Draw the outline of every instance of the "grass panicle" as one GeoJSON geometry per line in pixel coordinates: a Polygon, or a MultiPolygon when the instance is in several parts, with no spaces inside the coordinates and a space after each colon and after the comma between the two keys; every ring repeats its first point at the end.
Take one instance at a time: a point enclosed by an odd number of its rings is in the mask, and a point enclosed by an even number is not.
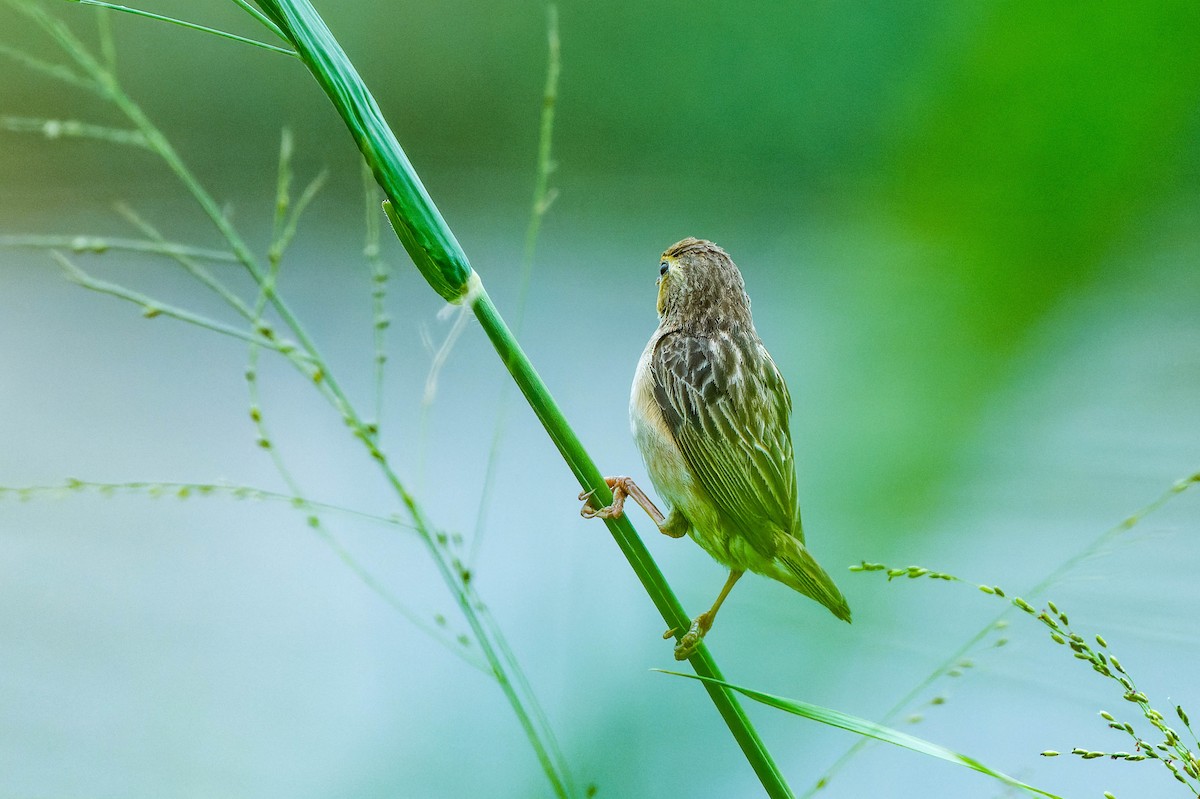
{"type": "Polygon", "coordinates": [[[1043,609],[1037,609],[1018,597],[1012,601],[1015,606],[1044,625],[1052,641],[1070,651],[1074,659],[1087,663],[1093,671],[1115,683],[1123,700],[1135,706],[1146,723],[1155,730],[1155,734],[1145,734],[1130,723],[1105,710],[1098,712],[1109,728],[1129,737],[1133,744],[1132,751],[1099,751],[1075,747],[1070,753],[1086,760],[1105,758],[1130,762],[1157,761],[1195,796],[1200,796],[1200,747],[1186,711],[1179,705],[1165,713],[1153,706],[1147,694],[1140,690],[1129,671],[1111,651],[1107,640],[1101,635],[1086,637],[1072,628],[1068,616],[1055,603],[1048,601],[1043,609]],[[1188,735],[1185,739],[1167,720],[1176,718],[1188,735]],[[1160,735],[1162,739],[1156,742],[1150,739],[1160,735]]]}
{"type": "MultiPolygon", "coordinates": [[[[1200,743],[1181,704],[1166,712],[1154,707],[1146,693],[1139,689],[1128,670],[1110,650],[1108,640],[1101,634],[1084,636],[1071,627],[1068,615],[1053,601],[1047,600],[1040,610],[1020,595],[1009,598],[1001,587],[988,584],[974,584],[981,593],[1007,601],[1006,615],[1014,609],[1038,621],[1047,629],[1051,641],[1071,652],[1073,659],[1087,663],[1094,672],[1116,684],[1121,699],[1136,706],[1143,720],[1162,738],[1157,741],[1137,730],[1135,725],[1107,711],[1099,713],[1109,728],[1129,736],[1133,745],[1131,751],[1107,751],[1076,747],[1070,753],[1085,760],[1106,759],[1129,762],[1158,761],[1195,796],[1200,797],[1200,743]],[[1188,736],[1183,736],[1166,721],[1174,716],[1188,736]]],[[[1175,496],[1200,483],[1200,471],[1177,481],[1156,500],[1120,522],[1086,548],[1085,552],[1096,551],[1114,536],[1132,529],[1139,521],[1175,496]]],[[[889,567],[884,564],[864,561],[849,570],[862,573],[884,573],[890,582],[900,577],[937,579],[969,585],[973,584],[956,576],[917,566],[889,567]]],[[[990,633],[1008,624],[1003,618],[999,618],[971,638],[971,645],[978,643],[990,633]]],[[[1027,597],[1039,594],[1067,571],[1060,568],[1028,592],[1027,597]]],[[[925,687],[940,675],[958,676],[944,664],[920,685],[925,687]]],[[[1050,749],[1040,752],[1042,757],[1057,757],[1061,752],[1050,749]]],[[[1067,562],[1073,565],[1081,561],[1084,556],[1078,553],[1067,562]]],[[[1004,646],[1008,638],[1000,637],[993,642],[994,646],[1004,646]]],[[[961,647],[956,656],[967,651],[961,647]]]]}
{"type": "MultiPolygon", "coordinates": [[[[1092,558],[1120,536],[1136,527],[1141,521],[1187,490],[1200,484],[1200,471],[1181,477],[1156,498],[1095,538],[1080,550],[1060,563],[1033,586],[1022,592],[1023,597],[1038,598],[1087,559],[1092,558]]],[[[971,651],[1007,624],[1007,618],[1016,605],[1010,605],[951,652],[928,674],[893,704],[883,717],[883,723],[892,723],[911,708],[914,702],[940,678],[962,676],[960,665],[971,651]]],[[[900,577],[937,579],[972,584],[951,575],[917,566],[895,568],[865,560],[849,567],[850,571],[860,573],[884,572],[890,582],[900,577]]],[[[847,748],[803,795],[803,799],[811,799],[821,790],[871,742],[863,737],[847,748]]],[[[976,585],[982,592],[995,594],[995,586],[976,585]]]]}

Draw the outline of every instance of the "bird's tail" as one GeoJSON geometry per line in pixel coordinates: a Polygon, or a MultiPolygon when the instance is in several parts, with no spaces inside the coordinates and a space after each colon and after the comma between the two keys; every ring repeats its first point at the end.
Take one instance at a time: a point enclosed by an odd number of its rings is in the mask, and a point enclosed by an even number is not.
{"type": "Polygon", "coordinates": [[[778,579],[801,593],[814,599],[826,607],[838,618],[847,622],[851,622],[851,611],[843,595],[829,576],[815,560],[802,542],[788,535],[776,556],[776,562],[782,566],[779,570],[778,579]]]}

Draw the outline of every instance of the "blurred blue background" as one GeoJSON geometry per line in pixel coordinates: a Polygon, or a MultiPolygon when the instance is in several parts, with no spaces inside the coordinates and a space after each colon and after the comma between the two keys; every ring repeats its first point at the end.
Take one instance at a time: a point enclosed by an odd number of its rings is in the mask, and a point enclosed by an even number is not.
{"type": "MultiPolygon", "coordinates": [[[[730,680],[877,719],[1002,607],[966,586],[847,573],[861,559],[942,570],[1019,593],[1200,465],[1200,10],[1192,1],[1109,8],[1034,3],[797,5],[753,10],[719,3],[604,4],[560,3],[562,63],[552,184],[559,193],[542,229],[521,339],[602,470],[645,478],[625,417],[632,368],[653,327],[658,253],[687,234],[717,240],[743,269],[759,330],[792,388],[800,494],[810,546],[849,596],[856,622],[842,626],[814,603],[761,578],[739,584],[708,641],[730,680]]],[[[6,495],[0,502],[0,796],[551,796],[533,753],[495,684],[422,633],[365,585],[287,505],[226,499],[6,495]]],[[[758,783],[698,685],[648,671],[674,665],[658,617],[602,526],[579,519],[573,479],[523,403],[512,400],[473,576],[548,712],[578,782],[606,796],[755,796],[758,783]]],[[[0,486],[52,485],[76,479],[216,481],[282,489],[248,417],[244,345],[72,287],[44,251],[0,250],[0,486]]],[[[298,180],[331,172],[282,268],[281,286],[344,384],[365,410],[372,406],[372,322],[357,153],[325,99],[297,61],[182,29],[117,14],[112,20],[122,79],[261,253],[269,242],[279,129],[294,131],[298,180]]],[[[502,312],[514,313],[530,199],[546,52],[545,6],[465,0],[404,7],[378,2],[317,5],[366,80],[502,312]]],[[[1116,690],[1019,617],[972,652],[963,676],[939,678],[894,723],[1061,795],[1185,795],[1162,768],[1038,756],[1041,749],[1129,749],[1095,714],[1103,708],[1134,722],[1116,690]]],[[[469,325],[441,373],[433,405],[421,403],[432,355],[453,324],[394,241],[385,239],[391,324],[382,443],[436,525],[472,537],[505,375],[478,327],[469,325]]],[[[1048,592],[1083,632],[1101,632],[1159,709],[1200,706],[1194,679],[1200,489],[1182,494],[1075,569],[1048,592]]],[[[221,242],[161,163],[137,148],[0,132],[0,234],[133,235],[111,206],[126,201],[173,239],[212,248],[221,242]]],[[[263,413],[309,497],[388,515],[395,500],[335,414],[287,365],[264,360],[263,413]]],[[[415,616],[465,629],[421,545],[389,528],[332,513],[327,528],[415,616]]],[[[998,783],[931,759],[877,745],[856,757],[821,796],[1000,796],[998,783]]],[[[805,792],[855,738],[763,707],[748,709],[795,790],[805,792]]],[[[126,125],[108,104],[6,59],[0,115],[126,125]]],[[[112,252],[77,259],[89,271],[164,300],[221,317],[221,307],[165,260],[112,252]]],[[[633,518],[687,608],[707,608],[725,575],[691,542],[668,540],[633,518]]],[[[233,4],[160,2],[145,7],[266,39],[233,4]]],[[[0,43],[55,63],[67,58],[23,16],[0,8],[0,43]]],[[[93,44],[96,9],[43,3],[93,44]]],[[[252,300],[248,282],[231,268],[221,274],[252,300]]]]}

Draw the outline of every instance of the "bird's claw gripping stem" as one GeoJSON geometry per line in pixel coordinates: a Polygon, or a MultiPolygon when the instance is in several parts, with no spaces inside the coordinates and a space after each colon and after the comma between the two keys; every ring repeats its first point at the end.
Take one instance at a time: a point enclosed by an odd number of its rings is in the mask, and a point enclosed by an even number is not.
{"type": "MultiPolygon", "coordinates": [[[[675,660],[682,661],[688,659],[693,653],[712,626],[719,610],[732,588],[745,572],[737,569],[731,571],[729,576],[722,590],[711,608],[694,619],[688,631],[680,639],[674,651],[675,660]]],[[[673,628],[664,634],[664,640],[670,637],[677,631],[673,628]]]]}
{"type": "Polygon", "coordinates": [[[650,499],[629,476],[611,476],[604,478],[613,495],[613,501],[610,505],[597,509],[592,502],[594,490],[580,493],[578,499],[585,502],[579,513],[585,518],[619,519],[623,514],[623,509],[626,498],[631,497],[645,510],[657,526],[661,527],[667,520],[650,499]]]}
{"type": "MultiPolygon", "coordinates": [[[[695,651],[712,625],[715,615],[710,612],[705,612],[696,617],[693,621],[688,631],[680,639],[674,650],[674,656],[677,661],[687,660],[695,651]]],[[[675,628],[664,634],[665,639],[674,634],[675,628]]]]}

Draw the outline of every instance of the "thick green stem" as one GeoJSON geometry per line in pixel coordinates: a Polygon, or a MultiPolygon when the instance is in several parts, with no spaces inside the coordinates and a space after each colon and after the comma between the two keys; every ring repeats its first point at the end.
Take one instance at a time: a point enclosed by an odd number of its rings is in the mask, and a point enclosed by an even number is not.
{"type": "MultiPolygon", "coordinates": [[[[584,490],[594,491],[600,502],[611,502],[611,493],[602,477],[487,294],[450,229],[426,191],[360,76],[308,0],[255,0],[264,12],[286,35],[342,117],[389,200],[384,206],[400,240],[420,271],[437,293],[451,302],[468,302],[510,373],[584,490]]],[[[606,520],[608,528],[668,626],[684,632],[692,624],[628,519],[606,520]]],[[[705,683],[709,695],[771,798],[794,796],[733,693],[723,686],[705,683]]],[[[706,647],[701,645],[689,660],[698,675],[724,680],[706,647]]]]}

